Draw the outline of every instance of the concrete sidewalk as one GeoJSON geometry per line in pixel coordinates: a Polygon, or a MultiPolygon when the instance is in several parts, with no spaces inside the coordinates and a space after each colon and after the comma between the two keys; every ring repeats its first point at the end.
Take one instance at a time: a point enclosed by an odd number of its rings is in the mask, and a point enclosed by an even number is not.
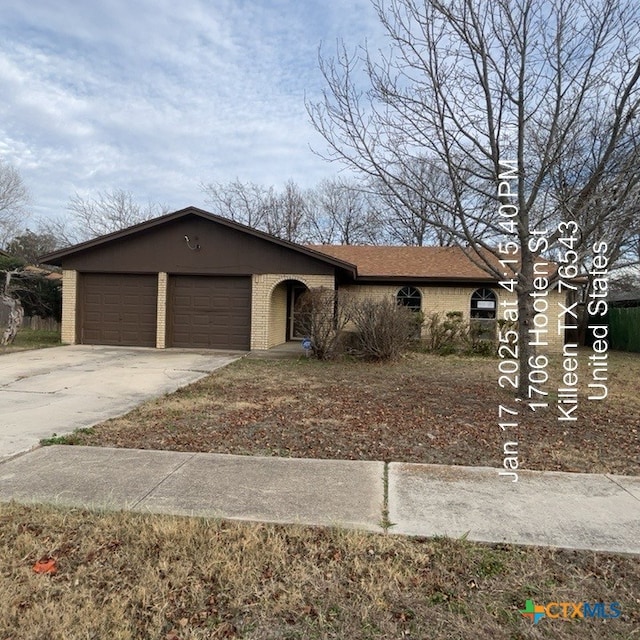
{"type": "Polygon", "coordinates": [[[523,471],[517,484],[499,479],[496,469],[416,464],[281,458],[85,447],[54,446],[38,449],[0,464],[0,501],[38,502],[103,509],[125,509],[137,511],[270,522],[333,525],[382,532],[385,502],[391,524],[389,533],[423,536],[443,535],[485,542],[528,544],[640,554],[640,477],[523,471]]]}

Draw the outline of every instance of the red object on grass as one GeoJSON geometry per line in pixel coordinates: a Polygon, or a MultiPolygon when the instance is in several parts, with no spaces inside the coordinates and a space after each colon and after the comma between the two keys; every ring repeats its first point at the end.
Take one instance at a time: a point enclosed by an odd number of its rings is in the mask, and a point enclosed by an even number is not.
{"type": "Polygon", "coordinates": [[[57,571],[57,564],[54,558],[44,558],[35,563],[33,567],[34,572],[40,574],[49,574],[54,575],[57,571]]]}

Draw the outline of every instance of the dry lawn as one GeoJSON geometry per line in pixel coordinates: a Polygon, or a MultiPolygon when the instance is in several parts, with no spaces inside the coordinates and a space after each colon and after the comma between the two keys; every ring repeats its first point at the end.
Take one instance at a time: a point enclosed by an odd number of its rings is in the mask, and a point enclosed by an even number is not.
{"type": "Polygon", "coordinates": [[[595,553],[473,544],[465,541],[412,539],[328,529],[251,524],[135,514],[107,513],[0,504],[0,640],[146,639],[179,640],[202,638],[291,639],[375,639],[520,640],[530,639],[633,640],[640,630],[640,565],[636,558],[595,553]],[[519,613],[528,598],[542,604],[552,601],[621,603],[622,617],[612,620],[543,620],[534,626],[519,613]],[[35,574],[33,565],[42,558],[56,560],[57,574],[35,574]]]}
{"type": "MultiPolygon", "coordinates": [[[[513,404],[513,395],[497,388],[497,360],[412,354],[395,363],[319,362],[303,358],[287,360],[243,360],[171,395],[146,404],[127,415],[55,442],[123,447],[263,455],[374,460],[467,465],[501,466],[503,442],[507,436],[498,428],[497,408],[500,403],[513,404]]],[[[609,397],[602,402],[586,400],[587,367],[582,365],[580,405],[577,423],[559,422],[556,406],[559,367],[550,367],[552,381],[548,386],[552,407],[546,412],[521,414],[519,430],[508,433],[508,439],[518,439],[521,468],[640,475],[640,354],[612,352],[609,357],[609,397]]]]}
{"type": "Polygon", "coordinates": [[[51,347],[61,345],[60,336],[60,331],[35,330],[24,328],[18,332],[14,342],[10,345],[4,345],[0,346],[0,355],[6,353],[51,347]]]}

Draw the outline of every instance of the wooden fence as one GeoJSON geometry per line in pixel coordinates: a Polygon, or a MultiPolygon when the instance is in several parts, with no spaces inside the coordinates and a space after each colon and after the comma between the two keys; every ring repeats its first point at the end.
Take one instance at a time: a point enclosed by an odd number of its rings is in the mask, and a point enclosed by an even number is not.
{"type": "Polygon", "coordinates": [[[610,344],[613,349],[634,352],[640,352],[640,307],[631,307],[627,308],[619,307],[614,307],[609,309],[610,344]]]}
{"type": "Polygon", "coordinates": [[[55,331],[60,331],[60,323],[53,318],[41,318],[37,316],[25,317],[23,320],[22,327],[34,330],[55,331]]]}

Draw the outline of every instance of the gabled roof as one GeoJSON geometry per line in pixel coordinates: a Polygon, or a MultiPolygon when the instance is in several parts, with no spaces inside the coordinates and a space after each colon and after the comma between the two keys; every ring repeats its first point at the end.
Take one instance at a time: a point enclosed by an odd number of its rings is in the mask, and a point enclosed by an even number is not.
{"type": "Polygon", "coordinates": [[[105,235],[90,240],[40,257],[40,262],[44,264],[60,265],[63,258],[145,231],[188,216],[196,216],[224,226],[290,249],[347,271],[355,276],[357,270],[355,265],[344,260],[296,243],[290,242],[248,226],[213,214],[198,208],[191,206],[184,209],[142,222],[136,225],[105,235]]]}
{"type": "Polygon", "coordinates": [[[358,279],[421,279],[439,281],[480,281],[495,282],[496,278],[491,276],[472,261],[462,247],[377,246],[331,245],[309,245],[312,249],[357,265],[358,271],[358,279]]]}

